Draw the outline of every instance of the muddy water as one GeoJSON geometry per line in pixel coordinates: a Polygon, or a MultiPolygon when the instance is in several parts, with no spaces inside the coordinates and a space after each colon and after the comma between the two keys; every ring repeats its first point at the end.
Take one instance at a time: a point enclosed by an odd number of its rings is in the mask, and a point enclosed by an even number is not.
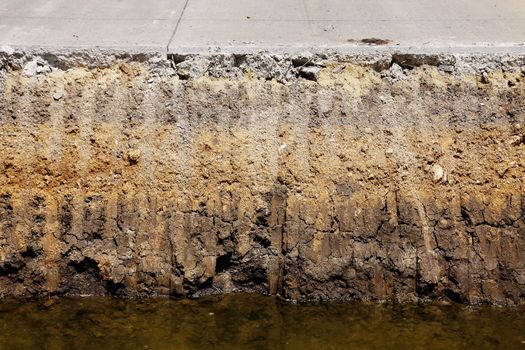
{"type": "Polygon", "coordinates": [[[486,307],[418,305],[338,304],[294,305],[274,298],[251,295],[228,295],[192,300],[151,299],[147,300],[122,300],[110,298],[77,298],[50,299],[32,302],[0,301],[0,349],[238,349],[436,349],[525,349],[525,308],[509,309],[486,307]]]}

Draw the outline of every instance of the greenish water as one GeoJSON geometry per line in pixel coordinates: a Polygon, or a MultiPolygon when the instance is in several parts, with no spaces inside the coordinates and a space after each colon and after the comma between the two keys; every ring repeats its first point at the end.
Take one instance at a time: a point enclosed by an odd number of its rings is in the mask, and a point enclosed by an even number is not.
{"type": "Polygon", "coordinates": [[[238,294],[191,300],[150,299],[144,300],[122,300],[110,298],[65,298],[26,302],[18,301],[0,301],[0,349],[178,349],[349,349],[477,349],[525,349],[525,308],[509,309],[485,307],[419,305],[382,305],[357,303],[343,304],[339,303],[295,305],[270,297],[238,294]]]}

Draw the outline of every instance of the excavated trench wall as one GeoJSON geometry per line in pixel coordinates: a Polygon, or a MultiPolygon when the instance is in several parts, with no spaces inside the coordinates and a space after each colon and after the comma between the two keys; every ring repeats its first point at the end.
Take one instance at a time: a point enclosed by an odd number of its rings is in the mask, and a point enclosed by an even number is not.
{"type": "Polygon", "coordinates": [[[525,206],[524,183],[525,157],[525,58],[507,55],[418,55],[410,54],[336,55],[175,55],[168,58],[153,54],[23,51],[0,52],[0,296],[94,295],[147,296],[159,295],[194,296],[220,292],[251,291],[281,295],[292,300],[443,300],[510,305],[525,304],[525,206]]]}

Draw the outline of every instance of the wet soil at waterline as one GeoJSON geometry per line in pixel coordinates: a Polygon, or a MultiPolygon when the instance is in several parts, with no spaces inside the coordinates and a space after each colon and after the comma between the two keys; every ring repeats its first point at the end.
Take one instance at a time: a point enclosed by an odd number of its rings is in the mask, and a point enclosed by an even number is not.
{"type": "Polygon", "coordinates": [[[103,297],[43,299],[36,301],[8,300],[0,301],[0,349],[50,349],[178,349],[244,349],[423,349],[427,350],[440,349],[525,349],[525,308],[499,308],[487,306],[436,305],[428,304],[326,303],[294,304],[272,297],[248,294],[234,294],[192,299],[175,300],[166,298],[131,300],[103,297]]]}

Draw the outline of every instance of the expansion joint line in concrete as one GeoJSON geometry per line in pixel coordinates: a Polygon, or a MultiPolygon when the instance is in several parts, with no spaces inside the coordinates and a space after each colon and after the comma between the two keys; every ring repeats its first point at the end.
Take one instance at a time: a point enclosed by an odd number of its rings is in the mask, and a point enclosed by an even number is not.
{"type": "Polygon", "coordinates": [[[189,0],[185,0],[185,2],[184,6],[180,15],[173,31],[167,44],[166,48],[167,52],[169,52],[169,48],[174,37],[179,27],[189,2],[189,0]]]}

